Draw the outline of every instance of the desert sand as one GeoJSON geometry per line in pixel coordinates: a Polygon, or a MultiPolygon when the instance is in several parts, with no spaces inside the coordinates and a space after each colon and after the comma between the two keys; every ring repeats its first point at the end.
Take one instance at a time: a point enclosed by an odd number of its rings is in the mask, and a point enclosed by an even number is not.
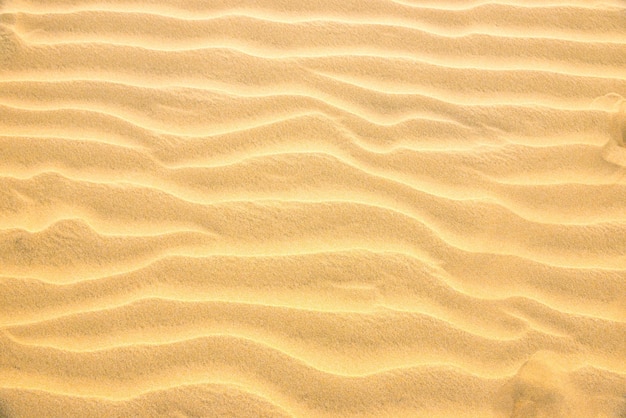
{"type": "Polygon", "coordinates": [[[462,417],[625,418],[626,412],[626,2],[621,0],[315,0],[0,0],[0,417],[462,417]]]}

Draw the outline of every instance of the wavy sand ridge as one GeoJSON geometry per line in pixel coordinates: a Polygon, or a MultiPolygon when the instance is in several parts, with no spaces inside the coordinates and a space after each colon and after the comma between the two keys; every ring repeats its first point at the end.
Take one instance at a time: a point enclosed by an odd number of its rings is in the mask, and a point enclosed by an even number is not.
{"type": "Polygon", "coordinates": [[[626,5],[623,1],[356,1],[184,1],[0,0],[0,417],[242,416],[399,417],[625,417],[626,411],[626,5]]]}

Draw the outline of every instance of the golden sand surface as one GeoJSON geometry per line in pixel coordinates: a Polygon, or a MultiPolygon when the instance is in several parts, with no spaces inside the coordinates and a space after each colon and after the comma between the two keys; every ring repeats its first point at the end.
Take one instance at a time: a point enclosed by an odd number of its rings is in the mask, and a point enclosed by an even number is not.
{"type": "Polygon", "coordinates": [[[448,417],[625,418],[626,412],[626,1],[622,0],[0,0],[0,417],[448,417]]]}

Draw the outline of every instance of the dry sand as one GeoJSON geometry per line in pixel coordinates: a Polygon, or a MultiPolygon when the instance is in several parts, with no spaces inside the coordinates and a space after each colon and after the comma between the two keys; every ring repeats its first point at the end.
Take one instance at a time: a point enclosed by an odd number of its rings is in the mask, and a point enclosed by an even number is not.
{"type": "Polygon", "coordinates": [[[540,417],[549,418],[626,417],[626,1],[614,0],[501,0],[257,0],[0,0],[0,417],[540,417]]]}

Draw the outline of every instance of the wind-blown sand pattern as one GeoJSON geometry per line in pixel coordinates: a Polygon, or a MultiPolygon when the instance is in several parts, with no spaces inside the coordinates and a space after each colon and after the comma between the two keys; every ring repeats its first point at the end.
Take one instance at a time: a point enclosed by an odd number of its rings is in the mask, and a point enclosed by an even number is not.
{"type": "Polygon", "coordinates": [[[626,417],[626,2],[622,1],[303,0],[215,1],[187,0],[3,0],[0,11],[0,417],[344,417],[626,417]]]}

